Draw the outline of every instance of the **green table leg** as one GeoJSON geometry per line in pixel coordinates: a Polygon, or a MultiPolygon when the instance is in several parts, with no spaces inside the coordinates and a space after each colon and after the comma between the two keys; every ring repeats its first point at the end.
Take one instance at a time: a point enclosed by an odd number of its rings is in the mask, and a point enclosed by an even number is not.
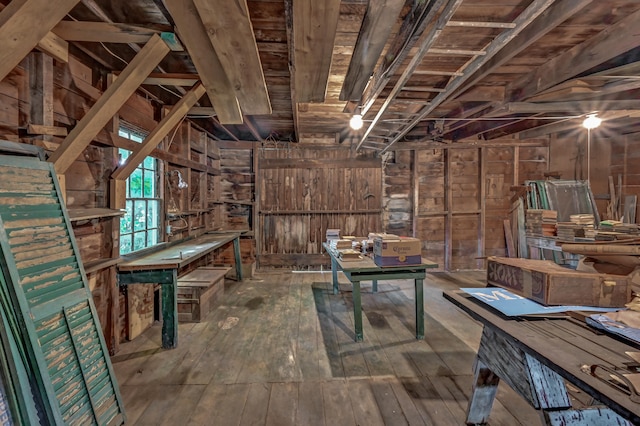
{"type": "Polygon", "coordinates": [[[240,246],[240,241],[239,237],[238,237],[233,240],[236,269],[236,274],[238,282],[243,280],[242,271],[241,255],[240,246]]]}
{"type": "Polygon", "coordinates": [[[378,287],[378,280],[372,280],[372,291],[373,293],[377,293],[378,287]]]}
{"type": "Polygon", "coordinates": [[[416,322],[416,339],[424,339],[424,307],[423,284],[423,279],[415,279],[415,300],[416,322]]]}
{"type": "Polygon", "coordinates": [[[337,274],[337,262],[332,256],[331,265],[332,271],[333,291],[334,295],[339,293],[338,281],[337,274]]]}
{"type": "Polygon", "coordinates": [[[162,347],[166,349],[172,349],[177,347],[178,343],[178,329],[177,286],[177,269],[172,269],[172,283],[168,283],[162,284],[162,313],[163,317],[162,334],[162,347]]]}
{"type": "Polygon", "coordinates": [[[361,303],[360,281],[353,281],[353,294],[354,313],[355,333],[355,341],[359,342],[363,341],[362,310],[361,303]]]}

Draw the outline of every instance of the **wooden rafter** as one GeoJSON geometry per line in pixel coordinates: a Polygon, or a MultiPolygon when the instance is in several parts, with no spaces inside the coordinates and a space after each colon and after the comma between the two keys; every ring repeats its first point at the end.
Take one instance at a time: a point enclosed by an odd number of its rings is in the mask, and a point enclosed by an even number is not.
{"type": "Polygon", "coordinates": [[[508,86],[507,100],[512,101],[525,100],[541,92],[578,75],[615,57],[640,46],[640,33],[637,28],[640,21],[640,11],[636,11],[617,22],[595,36],[563,53],[540,66],[530,73],[517,80],[508,86]]]}
{"type": "MultiPolygon", "coordinates": [[[[463,0],[449,0],[445,5],[435,24],[433,25],[416,52],[389,94],[360,140],[356,148],[359,149],[368,136],[369,136],[395,98],[402,90],[404,86],[409,80],[412,74],[436,40],[449,20],[451,19],[455,12],[462,3],[463,0]]],[[[439,9],[434,6],[434,11],[439,9]]]]}
{"type": "Polygon", "coordinates": [[[295,80],[296,96],[296,102],[323,102],[325,98],[336,32],[340,11],[340,0],[297,0],[292,2],[293,18],[293,44],[294,56],[292,76],[295,80]]]}
{"type": "Polygon", "coordinates": [[[150,73],[170,50],[166,43],[155,34],[133,59],[115,81],[103,94],[71,131],[59,147],[49,156],[49,161],[53,162],[57,173],[64,174],[86,147],[90,144],[92,140],[125,103],[150,73]]]}
{"type": "Polygon", "coordinates": [[[160,31],[137,25],[133,25],[120,23],[100,22],[74,21],[60,21],[51,31],[66,41],[104,42],[115,43],[145,43],[150,39],[152,35],[161,33],[160,31]]]}
{"type": "Polygon", "coordinates": [[[169,73],[152,73],[144,80],[143,84],[150,85],[159,85],[182,86],[190,87],[200,80],[197,74],[169,73]]]}
{"type": "Polygon", "coordinates": [[[192,0],[165,0],[164,3],[175,23],[178,34],[190,56],[218,116],[221,123],[230,124],[241,124],[244,119],[234,90],[221,64],[219,59],[210,42],[205,29],[196,10],[192,0]]]}
{"type": "Polygon", "coordinates": [[[136,168],[158,145],[162,140],[175,126],[179,124],[189,111],[192,106],[206,93],[205,87],[198,83],[174,106],[171,109],[139,146],[127,159],[126,163],[116,169],[111,177],[118,180],[126,180],[136,168]]]}
{"type": "Polygon", "coordinates": [[[553,0],[535,0],[513,21],[516,25],[514,28],[504,31],[491,42],[486,49],[486,55],[477,57],[468,63],[464,70],[464,75],[456,77],[450,81],[445,92],[439,94],[430,101],[429,105],[423,108],[415,119],[401,130],[382,152],[383,154],[392,145],[403,137],[418,123],[444,101],[448,99],[452,93],[465,83],[468,78],[496,54],[542,13],[555,1],[553,0]]]}
{"type": "Polygon", "coordinates": [[[211,43],[233,88],[243,113],[247,115],[264,114],[272,114],[271,106],[261,62],[250,18],[246,0],[229,1],[225,0],[193,0],[211,43]]]}
{"type": "Polygon", "coordinates": [[[385,55],[384,59],[375,70],[373,75],[362,97],[363,114],[367,112],[371,107],[384,88],[410,53],[412,49],[446,0],[434,0],[419,2],[416,6],[404,20],[400,30],[392,42],[385,55]]]}
{"type": "Polygon", "coordinates": [[[0,12],[0,40],[3,40],[3,45],[0,51],[0,80],[3,80],[50,31],[78,2],[78,0],[62,0],[53,2],[49,0],[26,0],[12,2],[0,12]]]}
{"type": "Polygon", "coordinates": [[[504,47],[469,77],[464,85],[455,91],[451,97],[454,98],[459,94],[464,92],[499,67],[534,43],[546,34],[590,4],[594,0],[558,0],[546,10],[504,47]]]}
{"type": "Polygon", "coordinates": [[[404,0],[370,0],[361,27],[342,88],[339,99],[360,102],[362,95],[372,73],[404,4],[404,0]]]}

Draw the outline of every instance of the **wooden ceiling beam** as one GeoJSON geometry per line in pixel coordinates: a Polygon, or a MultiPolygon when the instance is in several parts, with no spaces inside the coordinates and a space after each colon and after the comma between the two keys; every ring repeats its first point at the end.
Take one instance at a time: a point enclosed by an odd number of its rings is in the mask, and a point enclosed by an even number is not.
{"type": "Polygon", "coordinates": [[[216,111],[219,122],[227,124],[241,124],[244,119],[234,90],[206,33],[205,28],[196,10],[192,0],[165,0],[164,3],[175,23],[178,34],[188,52],[201,80],[207,91],[208,96],[216,111]]]}
{"type": "MultiPolygon", "coordinates": [[[[285,23],[287,40],[288,60],[288,68],[289,76],[295,76],[295,58],[293,32],[293,0],[284,0],[285,23]]],[[[294,139],[298,141],[299,129],[299,105],[297,101],[297,93],[295,85],[295,78],[289,78],[290,94],[294,132],[294,139]]]]}
{"type": "Polygon", "coordinates": [[[48,160],[54,164],[55,169],[58,174],[64,174],[67,170],[95,137],[131,96],[149,74],[160,62],[170,50],[166,43],[155,34],[126,67],[114,83],[107,88],[102,95],[71,131],[62,143],[50,156],[48,160]]]}
{"type": "Polygon", "coordinates": [[[528,74],[510,84],[507,88],[507,101],[514,101],[525,100],[541,92],[576,76],[620,55],[640,46],[640,33],[637,29],[640,18],[640,11],[636,11],[610,26],[593,37],[546,62],[528,74]]]}
{"type": "Polygon", "coordinates": [[[512,102],[504,105],[504,114],[525,113],[546,113],[559,112],[581,114],[600,111],[623,110],[640,110],[640,100],[617,100],[613,101],[591,100],[583,101],[553,102],[541,102],[537,103],[531,102],[512,102]]]}
{"type": "Polygon", "coordinates": [[[347,73],[344,80],[339,99],[343,101],[347,100],[359,103],[366,86],[388,39],[405,2],[404,0],[371,0],[368,4],[353,52],[347,73]]]}
{"type": "Polygon", "coordinates": [[[3,80],[50,31],[80,0],[61,0],[57,1],[43,0],[26,0],[12,2],[0,12],[0,40],[4,41],[0,52],[0,80],[3,80]]]}
{"type": "MultiPolygon", "coordinates": [[[[517,25],[512,29],[506,30],[493,39],[486,49],[486,56],[479,56],[469,62],[464,69],[464,75],[452,79],[447,86],[447,91],[439,94],[432,100],[429,105],[421,110],[418,117],[411,123],[403,128],[394,140],[390,142],[389,147],[399,140],[405,135],[418,123],[452,95],[460,86],[482,66],[493,57],[551,5],[555,0],[534,0],[528,6],[513,22],[517,25]]],[[[385,148],[381,153],[387,152],[385,148]]]]}
{"type": "Polygon", "coordinates": [[[423,33],[436,16],[436,14],[445,2],[445,0],[434,0],[430,1],[417,2],[416,6],[412,10],[405,18],[399,32],[394,38],[385,55],[383,60],[375,70],[372,77],[363,94],[361,103],[362,107],[362,113],[364,114],[371,108],[378,97],[387,84],[410,53],[411,50],[419,40],[423,33]]]}
{"type": "Polygon", "coordinates": [[[294,57],[292,78],[295,78],[296,96],[296,102],[323,102],[325,98],[336,33],[340,12],[340,0],[310,0],[302,1],[298,0],[292,2],[293,22],[293,51],[294,57]]]}
{"type": "Polygon", "coordinates": [[[550,6],[539,16],[490,59],[475,71],[467,80],[464,85],[459,88],[452,94],[451,98],[456,98],[459,94],[463,93],[499,67],[534,43],[546,34],[590,4],[594,0],[557,0],[554,4],[550,6]]]}
{"type": "Polygon", "coordinates": [[[101,42],[118,43],[145,43],[150,39],[152,35],[161,33],[160,31],[141,26],[121,23],[77,21],[60,21],[52,30],[52,32],[67,41],[101,42]]]}
{"type": "Polygon", "coordinates": [[[152,73],[144,80],[143,84],[148,85],[159,85],[180,86],[191,87],[200,80],[199,75],[195,74],[177,73],[152,73]]]}
{"type": "MultiPolygon", "coordinates": [[[[436,41],[449,20],[450,20],[460,5],[462,4],[463,0],[448,0],[444,6],[442,11],[435,22],[430,28],[429,32],[424,38],[421,44],[408,65],[406,67],[391,91],[384,101],[373,120],[365,131],[361,139],[356,148],[357,151],[367,137],[374,129],[380,119],[411,77],[414,71],[421,62],[425,55],[436,41]]],[[[439,3],[434,4],[434,10],[440,10],[439,3]]],[[[366,105],[362,113],[366,113],[366,105]]]]}
{"type": "Polygon", "coordinates": [[[254,115],[271,114],[272,111],[262,66],[246,0],[229,1],[225,0],[193,0],[194,4],[220,62],[234,90],[242,111],[246,115],[254,115]]]}
{"type": "Polygon", "coordinates": [[[154,150],[171,130],[177,126],[186,115],[194,104],[205,94],[206,90],[199,82],[184,96],[180,100],[162,119],[152,131],[137,148],[131,154],[127,159],[126,163],[116,169],[113,173],[111,177],[117,180],[126,180],[131,174],[146,157],[151,154],[154,150]]]}

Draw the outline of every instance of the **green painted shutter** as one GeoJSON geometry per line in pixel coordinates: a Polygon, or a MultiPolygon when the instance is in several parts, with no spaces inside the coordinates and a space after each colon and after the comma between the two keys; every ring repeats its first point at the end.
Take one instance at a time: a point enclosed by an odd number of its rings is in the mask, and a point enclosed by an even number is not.
{"type": "Polygon", "coordinates": [[[3,273],[15,307],[17,317],[22,324],[30,366],[35,373],[48,422],[55,424],[124,424],[124,412],[121,399],[104,340],[66,210],[61,201],[59,185],[52,164],[29,158],[0,156],[0,242],[3,273]]]}

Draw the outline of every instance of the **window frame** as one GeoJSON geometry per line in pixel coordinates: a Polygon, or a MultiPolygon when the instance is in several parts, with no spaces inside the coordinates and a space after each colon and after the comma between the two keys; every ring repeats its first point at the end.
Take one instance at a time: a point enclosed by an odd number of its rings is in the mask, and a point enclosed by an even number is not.
{"type": "MultiPolygon", "coordinates": [[[[125,191],[125,208],[127,212],[121,217],[119,227],[119,250],[121,255],[132,254],[156,246],[163,243],[163,232],[162,213],[163,209],[161,161],[151,156],[147,156],[136,168],[126,180],[125,191]],[[144,205],[140,210],[144,215],[144,221],[135,221],[135,217],[139,216],[138,211],[140,203],[144,205]],[[142,245],[136,243],[136,237],[139,237],[143,235],[144,241],[142,245]],[[139,193],[132,194],[132,188],[139,186],[139,193]],[[136,223],[143,223],[142,228],[136,228],[136,223]],[[139,179],[138,183],[132,184],[132,179],[139,179]],[[147,186],[151,188],[150,194],[147,190],[147,186]],[[129,224],[122,223],[129,220],[129,224]]],[[[148,133],[125,124],[121,123],[118,130],[119,136],[139,143],[143,142],[148,133]]],[[[117,148],[121,165],[131,155],[131,151],[123,148],[117,148]]]]}

